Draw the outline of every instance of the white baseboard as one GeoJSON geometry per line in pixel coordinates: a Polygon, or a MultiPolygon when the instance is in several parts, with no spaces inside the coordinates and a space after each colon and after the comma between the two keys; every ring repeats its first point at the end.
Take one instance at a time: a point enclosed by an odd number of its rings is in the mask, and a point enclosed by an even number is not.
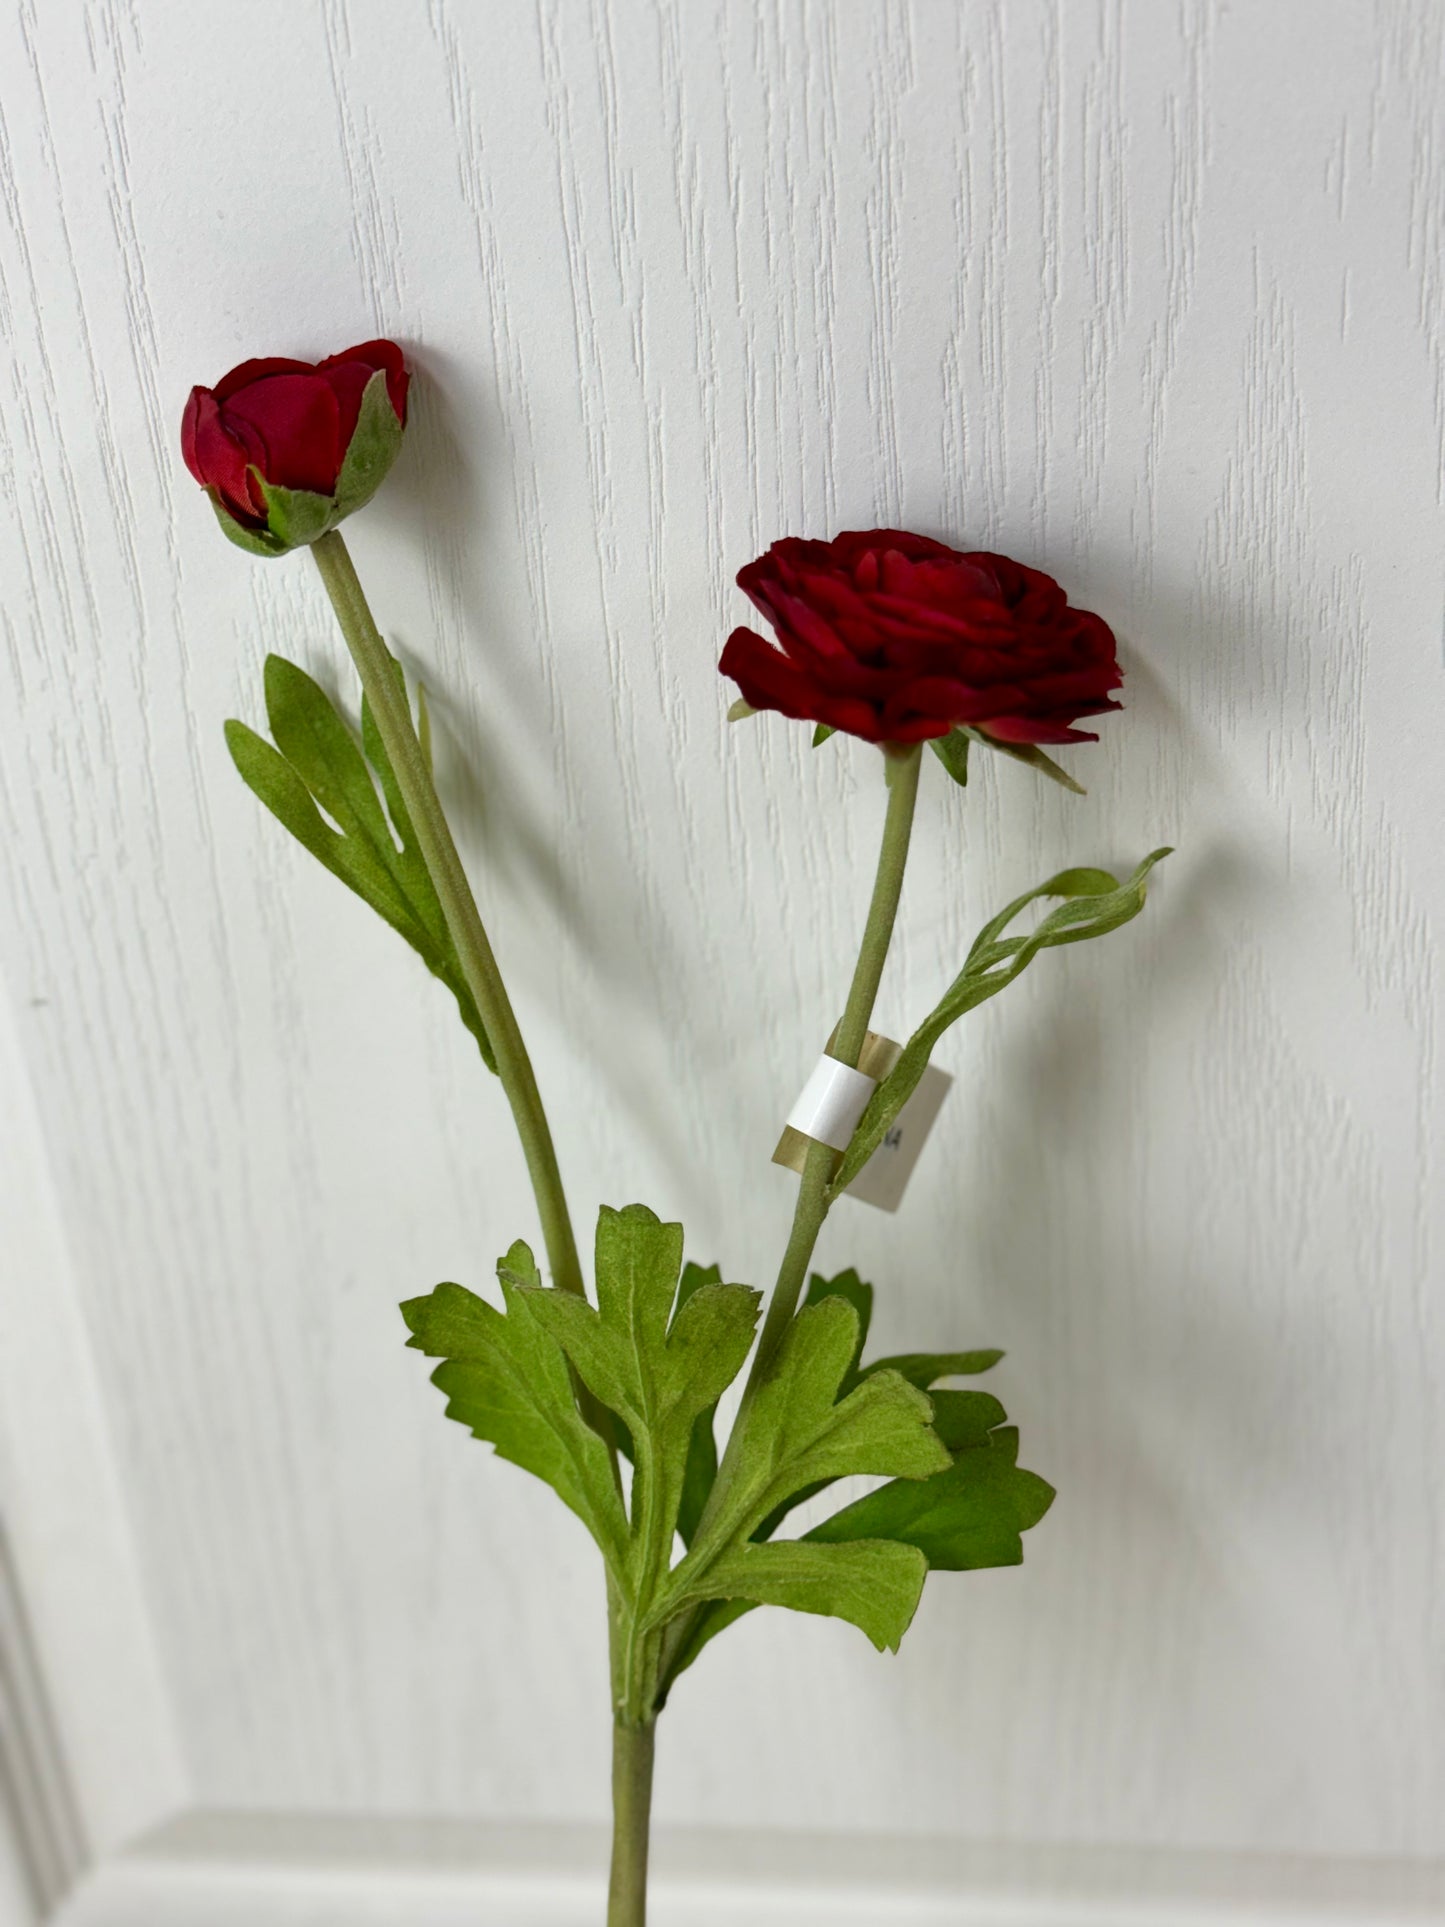
{"type": "MultiPolygon", "coordinates": [[[[1395,1923],[1445,1923],[1445,1866],[1440,1863],[1028,1846],[979,1847],[932,1839],[772,1835],[761,1838],[720,1832],[660,1834],[654,1868],[652,1927],[998,1927],[1305,1927],[1395,1927],[1395,1923]]],[[[94,1873],[56,1918],[55,1927],[600,1927],[605,1841],[599,1829],[423,1821],[196,1813],[156,1831],[94,1873]]]]}

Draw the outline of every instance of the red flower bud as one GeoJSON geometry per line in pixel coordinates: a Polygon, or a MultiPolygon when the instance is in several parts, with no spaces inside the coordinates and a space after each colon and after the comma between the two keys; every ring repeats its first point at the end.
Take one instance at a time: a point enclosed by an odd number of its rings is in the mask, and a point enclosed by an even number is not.
{"type": "Polygon", "coordinates": [[[785,538],[740,571],[736,581],[776,631],[777,647],[747,627],[733,631],[722,654],[720,670],[736,681],[746,704],[836,728],[876,743],[908,743],[944,736],[961,724],[1003,743],[1043,744],[1097,739],[1072,726],[1077,719],[1119,708],[1110,693],[1121,684],[1112,631],[1099,616],[1071,607],[1055,580],[998,554],[958,552],[925,537],[897,530],[842,533],[829,542],[785,538]]]}
{"type": "Polygon", "coordinates": [[[190,473],[208,491],[226,533],[247,548],[274,555],[311,541],[371,498],[394,458],[405,422],[408,378],[400,348],[388,339],[364,343],[314,364],[280,358],[251,359],[231,371],[213,389],[193,388],[182,423],[182,453],[190,473]]]}

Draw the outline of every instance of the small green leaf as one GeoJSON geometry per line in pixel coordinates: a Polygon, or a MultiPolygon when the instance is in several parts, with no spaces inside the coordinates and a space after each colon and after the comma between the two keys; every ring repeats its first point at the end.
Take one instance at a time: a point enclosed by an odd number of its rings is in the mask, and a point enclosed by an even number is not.
{"type": "Polygon", "coordinates": [[[1087,791],[1037,744],[1006,742],[989,736],[984,731],[970,727],[964,727],[958,732],[1001,754],[1026,765],[1076,794],[1085,795],[1087,791]]]}
{"type": "Polygon", "coordinates": [[[730,723],[735,723],[746,719],[758,713],[746,700],[740,697],[731,704],[726,714],[726,720],[730,723]]]}
{"type": "Polygon", "coordinates": [[[331,497],[310,491],[290,489],[267,482],[254,465],[249,471],[266,506],[268,527],[271,534],[289,549],[309,546],[330,528],[336,519],[336,505],[331,497]]]}
{"type": "Polygon", "coordinates": [[[820,723],[816,725],[812,740],[812,747],[816,749],[829,739],[836,731],[836,727],[820,723]]]}
{"type": "Polygon", "coordinates": [[[961,728],[954,728],[947,736],[930,739],[930,746],[953,781],[961,787],[966,786],[968,766],[969,733],[961,728]]]}
{"type": "Polygon", "coordinates": [[[391,467],[401,447],[404,431],[390,400],[385,371],[377,370],[369,379],[363,392],[359,415],[335,487],[334,519],[338,521],[368,503],[391,467]]]}
{"type": "Polygon", "coordinates": [[[857,1350],[842,1385],[842,1392],[850,1391],[858,1378],[858,1362],[871,1325],[874,1300],[874,1286],[861,1279],[855,1268],[850,1267],[829,1280],[816,1273],[810,1276],[804,1303],[814,1305],[829,1297],[841,1297],[853,1306],[858,1318],[858,1333],[857,1350]]]}
{"type": "MultiPolygon", "coordinates": [[[[690,1545],[716,1476],[718,1457],[714,1427],[716,1402],[697,1415],[691,1434],[678,1510],[677,1531],[685,1546],[690,1545]]],[[[674,1317],[701,1286],[722,1284],[721,1272],[717,1264],[705,1268],[688,1261],[684,1266],[679,1284],[674,1317]]]]}
{"type": "Polygon", "coordinates": [[[929,1566],[925,1555],[911,1545],[880,1540],[826,1546],[805,1541],[740,1545],[723,1554],[711,1567],[709,1585],[719,1599],[783,1606],[796,1610],[843,1618],[861,1629],[878,1649],[896,1650],[915,1613],[929,1566]]]}
{"type": "Polygon", "coordinates": [[[493,1444],[499,1454],[547,1482],[588,1527],[613,1572],[620,1577],[625,1568],[627,1528],[605,1444],[579,1415],[564,1355],[534,1312],[539,1298],[566,1295],[544,1292],[530,1249],[518,1241],[498,1264],[506,1315],[463,1287],[447,1282],[400,1308],[412,1333],[408,1345],[442,1361],[431,1380],[448,1398],[447,1414],[493,1444]]]}
{"type": "MultiPolygon", "coordinates": [[[[696,1420],[711,1408],[740,1369],[750,1348],[761,1295],[747,1287],[693,1279],[686,1301],[676,1306],[682,1255],[682,1226],[661,1222],[646,1206],[632,1205],[619,1211],[604,1207],[599,1216],[596,1246],[596,1310],[575,1295],[552,1291],[530,1292],[528,1302],[594,1396],[624,1421],[631,1438],[635,1467],[632,1516],[639,1559],[664,1558],[679,1517],[696,1420]]],[[[649,1583],[658,1575],[638,1574],[639,1583],[649,1583]]]]}
{"type": "Polygon", "coordinates": [[[921,1390],[928,1391],[940,1378],[962,1375],[976,1375],[989,1370],[1001,1360],[1005,1353],[997,1349],[981,1349],[972,1351],[945,1353],[917,1353],[894,1355],[869,1362],[863,1369],[865,1375],[882,1370],[893,1371],[921,1390]]]}
{"type": "MultiPolygon", "coordinates": [[[[319,685],[297,666],[273,654],[264,667],[268,716],[281,756],[241,723],[226,724],[227,741],[243,779],[298,840],[400,933],[455,996],[462,1018],[490,1069],[496,1070],[495,1058],[463,973],[437,896],[367,704],[363,701],[363,742],[380,779],[401,849],[389,829],[370,771],[347,726],[319,685]],[[339,827],[339,836],[315,810],[317,801],[339,827]]],[[[393,672],[404,690],[401,666],[392,658],[393,672]]]]}
{"type": "Polygon", "coordinates": [[[966,1439],[948,1469],[923,1482],[895,1481],[856,1501],[804,1535],[808,1543],[829,1544],[884,1538],[904,1542],[920,1550],[934,1570],[958,1571],[1018,1564],[1023,1558],[1021,1534],[1042,1519],[1055,1494],[1045,1480],[1017,1467],[1017,1429],[1002,1425],[979,1436],[956,1412],[949,1417],[966,1439]]]}
{"type": "Polygon", "coordinates": [[[1105,935],[1135,917],[1144,907],[1148,872],[1171,851],[1163,847],[1151,853],[1122,885],[1107,871],[1084,869],[1065,871],[1017,899],[987,925],[973,945],[963,969],[928,1018],[909,1039],[894,1066],[873,1095],[828,1190],[829,1200],[840,1196],[880,1144],[924,1073],[936,1042],[954,1022],[1015,980],[1041,950],[1105,935]],[[1012,919],[1036,899],[1059,896],[1067,899],[1026,936],[1005,938],[1002,933],[1012,919]]]}

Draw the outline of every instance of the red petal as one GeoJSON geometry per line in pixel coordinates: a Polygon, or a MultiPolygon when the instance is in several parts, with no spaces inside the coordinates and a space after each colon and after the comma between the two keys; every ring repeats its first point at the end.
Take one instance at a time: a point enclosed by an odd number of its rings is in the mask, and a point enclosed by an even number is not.
{"type": "Polygon", "coordinates": [[[310,371],[303,374],[286,373],[267,376],[234,393],[223,413],[228,429],[256,437],[262,452],[255,464],[268,482],[295,490],[307,490],[329,496],[334,489],[344,450],[339,434],[340,414],[337,396],[327,380],[310,371]]]}
{"type": "Polygon", "coordinates": [[[399,421],[405,426],[409,376],[405,366],[403,351],[395,342],[383,338],[362,343],[323,360],[318,366],[319,371],[330,371],[348,363],[361,363],[371,374],[379,370],[386,373],[388,395],[399,421]]]}

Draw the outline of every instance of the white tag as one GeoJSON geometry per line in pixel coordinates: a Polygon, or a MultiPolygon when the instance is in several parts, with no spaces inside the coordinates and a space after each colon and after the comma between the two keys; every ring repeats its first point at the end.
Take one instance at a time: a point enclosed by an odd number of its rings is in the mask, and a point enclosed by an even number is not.
{"type": "Polygon", "coordinates": [[[839,1151],[844,1151],[877,1085],[877,1079],[825,1054],[820,1058],[788,1116],[787,1126],[805,1136],[839,1151]]]}
{"type": "MultiPolygon", "coordinates": [[[[827,1055],[820,1061],[791,1112],[772,1161],[801,1173],[810,1140],[821,1141],[840,1151],[845,1148],[876,1084],[886,1077],[901,1053],[901,1045],[870,1030],[866,1037],[857,1073],[827,1055]]],[[[882,1142],[844,1194],[888,1212],[895,1212],[953,1079],[949,1074],[930,1064],[882,1142]]]]}

